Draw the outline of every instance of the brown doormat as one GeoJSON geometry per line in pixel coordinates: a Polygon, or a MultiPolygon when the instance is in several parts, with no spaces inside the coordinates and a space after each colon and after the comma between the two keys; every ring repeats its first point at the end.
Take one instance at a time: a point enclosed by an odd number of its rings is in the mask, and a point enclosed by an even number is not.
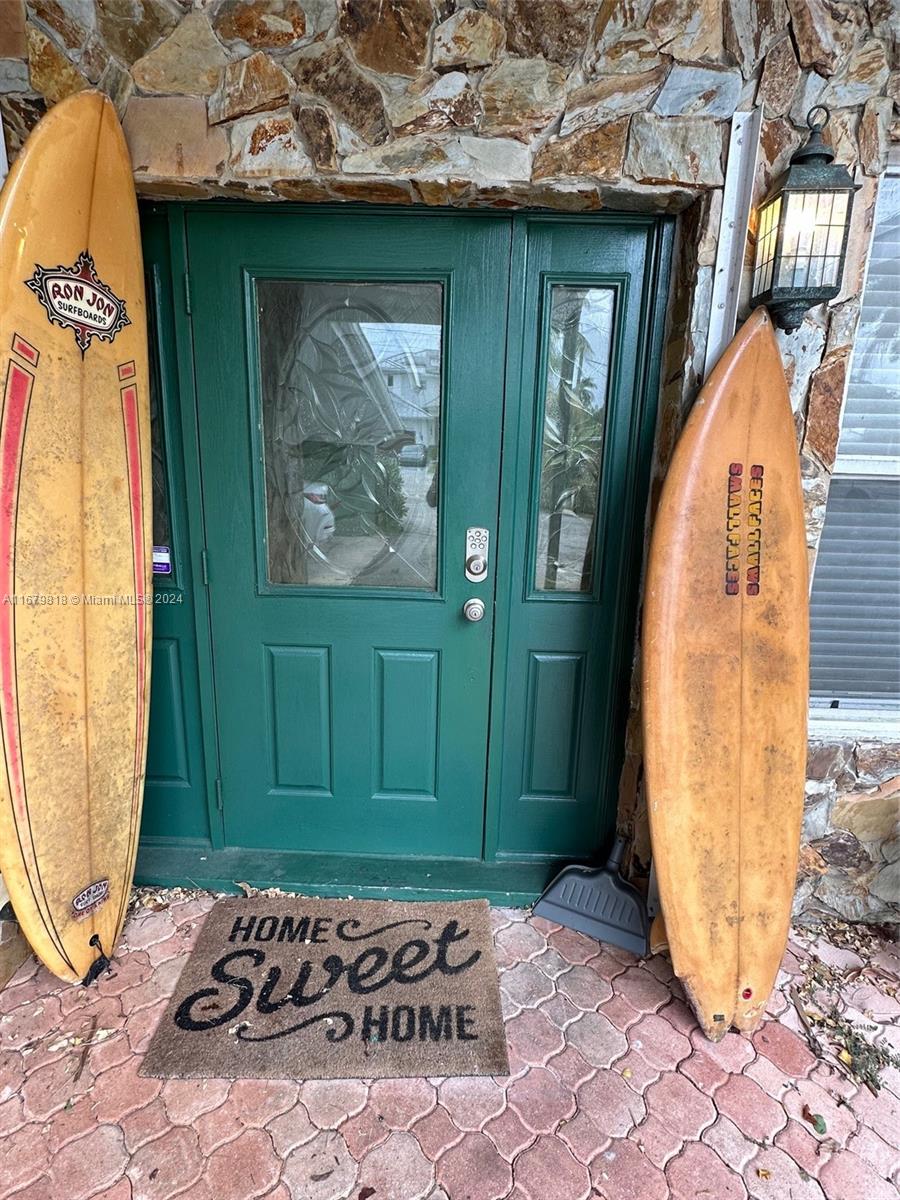
{"type": "Polygon", "coordinates": [[[367,1078],[426,1076],[506,1075],[509,1069],[488,908],[485,901],[409,903],[259,897],[219,901],[210,912],[150,1046],[140,1074],[160,1077],[367,1078]]]}

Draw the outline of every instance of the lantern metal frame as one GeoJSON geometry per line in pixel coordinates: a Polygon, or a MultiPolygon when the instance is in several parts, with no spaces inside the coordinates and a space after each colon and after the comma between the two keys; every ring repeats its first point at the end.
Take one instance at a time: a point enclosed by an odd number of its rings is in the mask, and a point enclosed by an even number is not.
{"type": "MultiPolygon", "coordinates": [[[[831,115],[825,105],[815,105],[807,114],[810,135],[806,143],[793,154],[788,168],[760,209],[753,266],[751,306],[766,305],[779,328],[789,331],[798,328],[808,309],[837,297],[841,288],[853,206],[853,195],[859,188],[846,166],[834,163],[834,152],[823,140],[822,133],[831,115]],[[794,215],[791,197],[832,196],[831,215],[837,196],[846,196],[840,247],[836,254],[827,252],[832,243],[831,231],[838,227],[830,222],[826,227],[824,254],[814,254],[815,231],[822,227],[816,220],[805,253],[785,254],[785,237],[788,223],[794,215]],[[811,266],[816,259],[822,262],[821,274],[826,274],[826,260],[837,260],[828,282],[810,282],[811,266]],[[782,282],[785,259],[794,258],[793,279],[790,284],[782,282]],[[804,258],[807,262],[804,283],[797,283],[798,266],[804,258]],[[757,290],[761,274],[766,285],[757,290]],[[814,119],[817,112],[824,113],[824,118],[814,119]],[[761,262],[761,255],[770,252],[770,256],[761,262]]],[[[820,203],[817,199],[815,209],[817,216],[820,203]]]]}

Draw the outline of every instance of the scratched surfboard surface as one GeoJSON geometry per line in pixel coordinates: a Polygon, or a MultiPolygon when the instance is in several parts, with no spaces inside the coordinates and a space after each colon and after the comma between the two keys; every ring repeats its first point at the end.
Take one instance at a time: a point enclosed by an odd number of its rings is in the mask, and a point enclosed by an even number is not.
{"type": "Polygon", "coordinates": [[[797,866],[805,777],[808,680],[808,573],[803,506],[795,430],[778,346],[766,311],[758,308],[741,329],[700,392],[680,440],[664,486],[652,536],[644,618],[643,714],[647,792],[653,852],[672,961],[707,1035],[718,1041],[732,1025],[747,1032],[757,1026],[769,998],[786,944],[797,866]]]}
{"type": "Polygon", "coordinates": [[[54,974],[71,981],[84,978],[101,953],[111,955],[121,929],[133,874],[145,767],[152,606],[149,411],[145,307],[138,217],[128,152],[114,109],[101,93],[85,90],[54,107],[37,126],[15,164],[0,197],[0,353],[4,359],[0,457],[0,718],[4,760],[0,772],[0,869],[18,919],[35,952],[54,974]]]}

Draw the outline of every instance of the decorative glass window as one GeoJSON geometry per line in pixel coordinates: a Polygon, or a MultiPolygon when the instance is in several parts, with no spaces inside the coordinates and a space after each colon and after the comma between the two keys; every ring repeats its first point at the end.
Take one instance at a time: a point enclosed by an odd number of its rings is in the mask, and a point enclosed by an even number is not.
{"type": "Polygon", "coordinates": [[[591,592],[594,586],[594,560],[607,410],[607,395],[613,324],[614,294],[610,288],[559,285],[552,286],[543,413],[534,586],[539,591],[591,592]]]}
{"type": "Polygon", "coordinates": [[[261,405],[267,524],[267,576],[270,583],[296,586],[436,589],[442,386],[442,284],[429,282],[352,282],[265,279],[257,283],[261,405]]]}

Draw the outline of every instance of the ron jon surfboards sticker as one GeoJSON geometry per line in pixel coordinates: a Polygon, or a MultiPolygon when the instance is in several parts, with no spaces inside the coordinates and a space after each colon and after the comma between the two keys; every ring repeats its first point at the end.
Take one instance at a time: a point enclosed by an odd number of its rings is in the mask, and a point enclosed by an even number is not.
{"type": "Polygon", "coordinates": [[[110,887],[109,880],[105,878],[96,881],[83,889],[72,899],[72,915],[77,920],[81,920],[104,904],[109,896],[110,887]]]}
{"type": "Polygon", "coordinates": [[[83,251],[70,269],[61,265],[49,268],[36,264],[34,275],[24,283],[33,291],[46,311],[51,322],[74,331],[77,343],[83,356],[95,337],[110,343],[124,326],[131,324],[125,304],[97,274],[92,256],[88,251],[83,251]]]}

